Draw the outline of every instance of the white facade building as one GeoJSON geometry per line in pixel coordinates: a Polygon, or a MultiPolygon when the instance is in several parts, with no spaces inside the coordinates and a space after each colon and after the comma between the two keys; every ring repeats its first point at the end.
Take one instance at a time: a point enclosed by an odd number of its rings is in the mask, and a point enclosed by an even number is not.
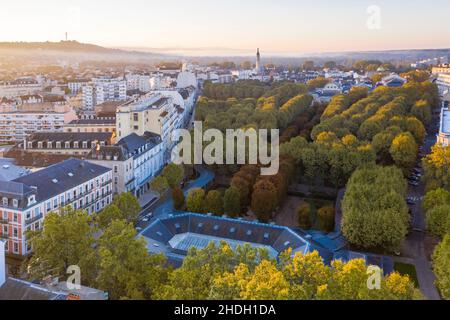
{"type": "Polygon", "coordinates": [[[444,107],[449,105],[450,101],[450,74],[439,74],[436,80],[436,83],[438,87],[440,96],[443,103],[444,107]]]}
{"type": "Polygon", "coordinates": [[[0,238],[6,241],[6,252],[15,255],[25,255],[30,253],[32,249],[27,240],[25,233],[29,230],[38,230],[42,228],[44,219],[50,212],[57,212],[63,207],[70,206],[75,209],[84,209],[90,214],[97,213],[112,202],[112,170],[108,168],[77,159],[70,159],[41,170],[8,182],[0,181],[0,238]]]}
{"type": "Polygon", "coordinates": [[[86,109],[93,109],[94,106],[101,104],[108,101],[124,101],[128,98],[126,94],[127,88],[126,81],[122,79],[118,78],[114,79],[106,78],[94,78],[92,84],[83,86],[82,88],[83,96],[83,107],[86,109]]]}
{"type": "Polygon", "coordinates": [[[33,79],[29,78],[23,78],[12,81],[4,82],[0,82],[0,98],[4,97],[9,98],[25,95],[30,95],[38,93],[43,90],[43,85],[37,81],[33,79]]]}
{"type": "Polygon", "coordinates": [[[10,143],[15,142],[22,141],[29,135],[36,132],[62,132],[63,130],[64,124],[68,123],[73,120],[77,119],[76,113],[72,110],[65,112],[22,112],[18,111],[14,112],[0,112],[0,142],[10,143]]]}
{"type": "Polygon", "coordinates": [[[184,111],[181,105],[178,104],[171,94],[165,94],[160,90],[155,92],[151,92],[135,100],[121,106],[117,109],[116,118],[116,131],[118,140],[126,137],[133,133],[141,136],[148,132],[154,133],[160,136],[165,146],[170,150],[172,146],[171,139],[172,132],[176,129],[180,128],[183,122],[183,115],[184,111]]]}
{"type": "Polygon", "coordinates": [[[120,140],[116,145],[100,147],[92,151],[88,156],[89,161],[112,169],[113,173],[113,187],[114,193],[130,192],[139,197],[150,189],[150,182],[160,171],[164,166],[164,148],[160,136],[152,133],[146,132],[142,137],[134,133],[120,140]]]}
{"type": "Polygon", "coordinates": [[[441,117],[440,126],[438,137],[438,143],[446,147],[450,145],[450,109],[446,108],[443,108],[441,113],[441,117]]]}

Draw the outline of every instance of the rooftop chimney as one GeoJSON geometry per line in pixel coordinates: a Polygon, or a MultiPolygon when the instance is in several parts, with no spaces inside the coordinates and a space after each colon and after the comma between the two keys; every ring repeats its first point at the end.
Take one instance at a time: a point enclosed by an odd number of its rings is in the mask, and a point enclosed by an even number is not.
{"type": "Polygon", "coordinates": [[[0,287],[2,287],[6,280],[6,276],[5,257],[5,242],[1,240],[0,241],[0,287]]]}

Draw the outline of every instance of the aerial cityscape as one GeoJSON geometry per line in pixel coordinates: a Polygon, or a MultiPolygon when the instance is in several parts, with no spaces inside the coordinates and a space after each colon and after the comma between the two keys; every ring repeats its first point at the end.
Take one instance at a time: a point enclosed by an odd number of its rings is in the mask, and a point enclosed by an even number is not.
{"type": "MultiPolygon", "coordinates": [[[[294,301],[303,300],[450,300],[450,46],[449,1],[419,1],[291,1],[172,1],[162,2],[130,0],[127,4],[103,1],[20,1],[0,4],[0,48],[0,300],[294,301]]],[[[175,305],[173,315],[211,316],[219,310],[175,305]]],[[[258,304],[247,315],[276,314],[278,306],[258,304]]]]}

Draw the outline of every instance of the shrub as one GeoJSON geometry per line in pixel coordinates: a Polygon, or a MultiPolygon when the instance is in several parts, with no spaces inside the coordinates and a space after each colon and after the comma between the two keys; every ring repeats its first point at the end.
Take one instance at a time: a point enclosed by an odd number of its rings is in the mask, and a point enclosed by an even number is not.
{"type": "Polygon", "coordinates": [[[335,222],[335,211],[333,207],[329,206],[325,207],[323,207],[317,211],[317,225],[319,229],[327,232],[331,232],[333,230],[335,222]]]}
{"type": "Polygon", "coordinates": [[[299,206],[297,210],[299,226],[302,229],[306,230],[310,229],[312,225],[311,218],[311,205],[305,202],[299,206]]]}

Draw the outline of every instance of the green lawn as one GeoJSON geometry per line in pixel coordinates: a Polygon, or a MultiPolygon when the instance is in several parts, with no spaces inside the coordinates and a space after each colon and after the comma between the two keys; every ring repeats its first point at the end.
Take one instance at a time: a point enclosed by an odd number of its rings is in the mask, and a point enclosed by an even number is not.
{"type": "Polygon", "coordinates": [[[403,275],[409,275],[410,278],[414,283],[417,288],[419,288],[419,283],[417,277],[416,269],[414,265],[396,262],[394,265],[394,270],[398,272],[403,275]]]}

